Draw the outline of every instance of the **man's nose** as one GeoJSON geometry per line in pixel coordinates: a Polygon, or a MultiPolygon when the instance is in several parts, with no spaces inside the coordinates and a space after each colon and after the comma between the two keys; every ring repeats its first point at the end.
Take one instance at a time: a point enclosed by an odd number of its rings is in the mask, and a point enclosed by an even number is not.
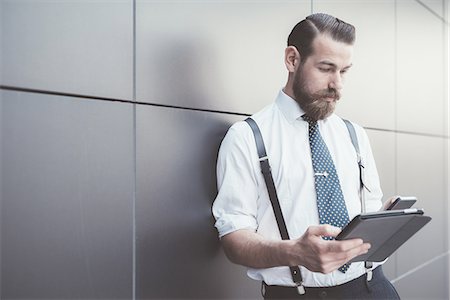
{"type": "Polygon", "coordinates": [[[341,74],[338,72],[337,72],[330,78],[329,87],[335,89],[339,91],[342,90],[343,86],[343,80],[341,74]]]}

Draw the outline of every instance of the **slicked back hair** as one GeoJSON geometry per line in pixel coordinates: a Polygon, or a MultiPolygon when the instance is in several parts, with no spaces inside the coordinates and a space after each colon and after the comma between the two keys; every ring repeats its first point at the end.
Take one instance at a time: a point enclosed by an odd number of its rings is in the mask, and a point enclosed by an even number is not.
{"type": "Polygon", "coordinates": [[[312,44],[315,37],[319,34],[326,34],[336,41],[345,43],[353,46],[355,39],[355,28],[354,26],[328,14],[321,13],[317,13],[309,16],[295,25],[290,34],[287,42],[288,46],[295,46],[300,53],[302,64],[306,61],[307,57],[313,53],[313,48],[312,44]]]}

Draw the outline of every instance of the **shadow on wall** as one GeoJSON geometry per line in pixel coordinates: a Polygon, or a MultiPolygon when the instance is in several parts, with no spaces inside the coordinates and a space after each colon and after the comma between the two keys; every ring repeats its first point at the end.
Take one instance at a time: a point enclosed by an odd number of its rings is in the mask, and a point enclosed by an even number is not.
{"type": "MultiPolygon", "coordinates": [[[[158,70],[158,77],[152,79],[156,82],[151,86],[157,86],[157,90],[150,93],[156,97],[159,103],[175,104],[183,107],[192,108],[210,107],[209,103],[217,101],[218,95],[222,95],[225,91],[219,77],[220,72],[215,50],[213,46],[198,38],[194,37],[184,38],[175,35],[172,39],[162,38],[155,39],[162,45],[155,53],[154,64],[150,64],[149,66],[158,70]]],[[[148,99],[151,101],[155,99],[148,99]]]]}
{"type": "MultiPolygon", "coordinates": [[[[244,117],[217,113],[149,106],[138,107],[137,122],[137,266],[137,294],[139,298],[222,298],[251,296],[247,292],[258,290],[251,287],[246,289],[250,282],[244,280],[244,272],[228,262],[220,249],[211,211],[211,205],[217,193],[215,167],[219,146],[229,126],[244,117]]],[[[185,99],[192,103],[200,104],[215,100],[202,92],[218,72],[212,65],[201,59],[204,48],[193,42],[178,41],[161,50],[160,66],[161,74],[158,80],[166,92],[165,99],[185,99]],[[201,76],[205,70],[212,76],[207,80],[201,76]]]]}

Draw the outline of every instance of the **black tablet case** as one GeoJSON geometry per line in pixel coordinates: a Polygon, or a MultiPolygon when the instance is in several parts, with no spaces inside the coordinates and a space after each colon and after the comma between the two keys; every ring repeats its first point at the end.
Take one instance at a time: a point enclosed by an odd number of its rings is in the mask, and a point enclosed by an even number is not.
{"type": "Polygon", "coordinates": [[[431,220],[431,217],[425,216],[418,214],[405,214],[401,215],[376,213],[374,214],[358,215],[350,222],[336,238],[338,240],[356,238],[360,238],[365,242],[369,242],[371,247],[368,253],[353,258],[350,262],[365,261],[380,262],[386,259],[411,237],[431,220]]]}

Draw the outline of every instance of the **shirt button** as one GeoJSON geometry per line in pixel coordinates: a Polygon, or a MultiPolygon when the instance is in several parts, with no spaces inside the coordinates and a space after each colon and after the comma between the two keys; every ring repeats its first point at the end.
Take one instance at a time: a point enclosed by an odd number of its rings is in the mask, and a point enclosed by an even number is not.
{"type": "Polygon", "coordinates": [[[327,292],[326,291],[322,291],[319,293],[319,297],[322,298],[326,298],[327,296],[327,292]]]}

